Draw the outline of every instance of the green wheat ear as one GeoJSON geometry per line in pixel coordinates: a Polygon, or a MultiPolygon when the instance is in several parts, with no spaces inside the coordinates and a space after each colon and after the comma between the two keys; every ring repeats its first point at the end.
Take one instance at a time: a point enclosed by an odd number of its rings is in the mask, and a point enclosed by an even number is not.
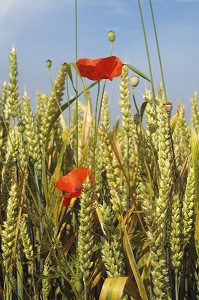
{"type": "Polygon", "coordinates": [[[137,163],[137,149],[136,145],[138,144],[137,137],[136,125],[134,121],[134,117],[132,115],[131,110],[130,95],[129,84],[128,69],[126,65],[124,65],[122,71],[122,78],[120,84],[120,107],[122,118],[121,144],[121,149],[124,161],[124,165],[127,170],[127,172],[129,176],[130,169],[135,167],[137,163]]]}
{"type": "Polygon", "coordinates": [[[198,131],[199,133],[199,115],[198,100],[198,96],[197,92],[195,92],[191,100],[191,127],[193,127],[197,133],[198,131]]]}
{"type": "Polygon", "coordinates": [[[50,289],[50,281],[48,277],[49,277],[49,267],[48,265],[44,265],[43,274],[44,278],[42,280],[42,292],[43,300],[47,300],[49,299],[48,297],[50,289]]]}
{"type": "Polygon", "coordinates": [[[32,161],[36,170],[41,170],[41,151],[39,143],[40,136],[39,138],[39,133],[40,123],[39,125],[37,116],[34,116],[32,110],[30,106],[30,99],[27,93],[25,92],[24,91],[23,101],[24,107],[24,111],[25,137],[26,138],[28,143],[27,147],[29,157],[32,161]]]}
{"type": "Polygon", "coordinates": [[[110,128],[110,110],[108,102],[108,97],[106,92],[105,90],[102,98],[101,116],[101,122],[105,128],[106,128],[108,132],[110,128]]]}
{"type": "Polygon", "coordinates": [[[196,200],[195,197],[195,184],[194,170],[192,166],[189,169],[187,178],[187,182],[186,186],[185,195],[183,201],[182,215],[183,225],[183,246],[184,248],[189,241],[190,241],[192,233],[194,229],[194,204],[196,200]]]}
{"type": "Polygon", "coordinates": [[[155,215],[154,217],[152,231],[148,232],[148,237],[150,246],[151,258],[152,272],[152,277],[154,288],[153,287],[154,295],[154,299],[167,299],[169,282],[169,272],[167,262],[166,243],[167,245],[167,230],[169,214],[169,205],[173,184],[172,169],[171,152],[171,148],[170,131],[168,121],[168,116],[165,108],[163,102],[159,98],[159,104],[157,108],[158,142],[158,163],[159,175],[158,186],[159,194],[155,200],[154,205],[154,211],[155,215]]]}
{"type": "Polygon", "coordinates": [[[137,170],[138,158],[138,148],[137,150],[138,139],[136,127],[131,111],[130,94],[130,90],[128,73],[128,69],[125,64],[122,69],[122,75],[120,85],[120,108],[122,119],[122,126],[120,134],[120,144],[123,163],[127,176],[127,180],[124,179],[123,188],[123,206],[128,209],[132,204],[132,200],[130,194],[129,186],[135,184],[135,175],[137,170]],[[128,184],[127,182],[128,179],[128,184]]]}
{"type": "Polygon", "coordinates": [[[86,181],[83,185],[83,191],[81,195],[80,205],[79,218],[78,242],[78,249],[79,263],[80,269],[83,275],[84,282],[88,282],[87,281],[90,275],[91,270],[93,263],[92,258],[93,254],[94,236],[93,225],[94,227],[94,202],[93,191],[91,183],[88,177],[86,181]]]}
{"type": "Polygon", "coordinates": [[[9,192],[13,178],[15,178],[16,167],[17,161],[19,154],[19,135],[17,131],[16,127],[11,130],[9,134],[9,138],[5,146],[5,157],[3,163],[2,172],[2,176],[1,191],[3,198],[6,198],[9,192]]]}
{"type": "Polygon", "coordinates": [[[195,186],[196,192],[196,198],[195,207],[196,211],[199,210],[199,141],[198,136],[194,127],[193,129],[192,127],[191,132],[191,150],[194,173],[195,179],[196,188],[195,186]]]}
{"type": "Polygon", "coordinates": [[[114,212],[112,212],[110,207],[105,203],[103,205],[99,206],[99,210],[102,216],[103,228],[104,235],[102,238],[101,242],[102,248],[101,246],[102,260],[106,268],[106,270],[108,277],[119,277],[124,275],[125,274],[124,267],[124,257],[122,251],[122,246],[120,238],[119,232],[114,223],[114,212]]]}
{"type": "Polygon", "coordinates": [[[185,116],[185,110],[182,104],[179,101],[178,105],[177,116],[175,123],[175,126],[173,131],[173,135],[172,135],[174,147],[175,157],[175,162],[179,172],[180,173],[186,160],[189,155],[190,151],[190,135],[189,131],[187,127],[187,124],[185,116]]]}
{"type": "Polygon", "coordinates": [[[8,113],[5,115],[5,119],[8,120],[10,116],[14,120],[16,116],[18,118],[18,122],[22,122],[22,112],[20,99],[18,87],[18,71],[17,56],[15,48],[11,48],[13,49],[10,52],[10,62],[9,81],[7,87],[8,88],[7,97],[5,105],[5,111],[8,113]]]}
{"type": "Polygon", "coordinates": [[[111,144],[108,133],[103,126],[100,126],[99,131],[99,135],[101,135],[102,139],[102,144],[101,146],[103,150],[104,159],[104,163],[106,167],[105,173],[106,173],[107,182],[109,189],[110,200],[112,207],[113,211],[116,213],[116,217],[120,220],[122,219],[122,216],[125,209],[125,203],[122,202],[121,197],[121,190],[119,172],[117,160],[113,152],[111,144]]]}
{"type": "MultiPolygon", "coordinates": [[[[62,65],[58,73],[57,77],[52,86],[52,89],[46,105],[46,110],[43,115],[41,120],[40,127],[40,145],[42,149],[45,145],[46,140],[47,136],[47,131],[53,119],[53,118],[57,111],[61,110],[60,106],[63,99],[64,94],[65,82],[67,71],[67,70],[64,65],[62,65]]],[[[58,130],[60,125],[59,120],[55,120],[53,127],[54,132],[55,136],[58,130]]]]}
{"type": "Polygon", "coordinates": [[[27,223],[27,215],[23,215],[21,219],[20,226],[20,233],[22,241],[22,242],[24,249],[25,256],[27,260],[28,260],[31,265],[32,268],[33,266],[33,258],[34,260],[33,246],[32,246],[28,230],[27,223]]]}
{"type": "Polygon", "coordinates": [[[195,216],[195,240],[196,250],[199,258],[199,142],[197,134],[194,128],[192,128],[191,131],[191,148],[193,165],[195,181],[195,200],[194,204],[195,216]]]}
{"type": "Polygon", "coordinates": [[[183,258],[182,239],[181,229],[182,223],[181,224],[182,213],[182,204],[181,206],[182,200],[179,194],[174,194],[172,198],[171,218],[170,240],[171,256],[171,262],[177,276],[181,264],[182,256],[183,258]]]}
{"type": "Polygon", "coordinates": [[[12,263],[14,259],[16,238],[16,230],[18,215],[18,187],[16,183],[12,183],[12,184],[7,205],[6,216],[6,220],[3,224],[2,237],[2,246],[3,255],[2,253],[3,260],[3,264],[5,268],[5,275],[8,271],[8,274],[12,274],[13,263],[12,265],[12,263]]]}

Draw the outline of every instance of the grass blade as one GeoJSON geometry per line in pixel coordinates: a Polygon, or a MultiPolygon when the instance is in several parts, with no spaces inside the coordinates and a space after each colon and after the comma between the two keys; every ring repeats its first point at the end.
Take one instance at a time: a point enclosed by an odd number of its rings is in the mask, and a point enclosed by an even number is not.
{"type": "Polygon", "coordinates": [[[128,68],[143,78],[150,82],[152,81],[142,72],[135,67],[130,64],[125,64],[128,68]]]}
{"type": "Polygon", "coordinates": [[[138,269],[137,266],[133,252],[131,246],[126,230],[125,226],[124,229],[124,244],[128,259],[133,273],[136,281],[141,298],[141,299],[146,300],[148,300],[148,297],[142,280],[138,269]]]}
{"type": "Polygon", "coordinates": [[[120,300],[125,293],[127,293],[135,299],[137,300],[141,300],[142,299],[136,289],[134,285],[130,279],[130,277],[119,277],[115,278],[108,278],[105,280],[101,291],[99,300],[120,300]]]}

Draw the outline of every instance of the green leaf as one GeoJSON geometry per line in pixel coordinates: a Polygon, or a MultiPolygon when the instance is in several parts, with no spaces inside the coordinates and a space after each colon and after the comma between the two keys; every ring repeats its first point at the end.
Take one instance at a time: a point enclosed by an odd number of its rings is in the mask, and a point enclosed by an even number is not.
{"type": "Polygon", "coordinates": [[[133,66],[129,64],[123,64],[125,65],[134,72],[148,81],[151,82],[151,80],[143,73],[139,70],[133,66]]]}
{"type": "Polygon", "coordinates": [[[116,277],[114,278],[108,278],[105,280],[101,291],[99,300],[118,300],[122,299],[123,294],[127,294],[137,300],[141,300],[141,298],[134,285],[130,278],[131,277],[116,277]]]}
{"type": "Polygon", "coordinates": [[[78,75],[81,76],[78,68],[76,64],[77,63],[71,62],[73,63],[68,64],[73,67],[78,75]]]}
{"type": "Polygon", "coordinates": [[[172,135],[174,131],[179,118],[179,114],[177,111],[172,117],[170,121],[171,134],[172,132],[172,135]]]}
{"type": "Polygon", "coordinates": [[[140,110],[140,115],[142,121],[143,117],[146,106],[148,103],[147,101],[146,101],[142,103],[140,110]]]}
{"type": "Polygon", "coordinates": [[[74,84],[72,74],[71,68],[71,64],[67,64],[66,68],[67,66],[67,73],[69,77],[72,84],[73,88],[75,91],[76,92],[77,92],[75,87],[74,84]]]}
{"type": "Polygon", "coordinates": [[[126,230],[126,228],[124,228],[124,244],[128,259],[133,273],[136,281],[141,298],[141,299],[146,300],[148,300],[148,297],[146,292],[145,287],[141,278],[137,265],[134,255],[126,230]]]}

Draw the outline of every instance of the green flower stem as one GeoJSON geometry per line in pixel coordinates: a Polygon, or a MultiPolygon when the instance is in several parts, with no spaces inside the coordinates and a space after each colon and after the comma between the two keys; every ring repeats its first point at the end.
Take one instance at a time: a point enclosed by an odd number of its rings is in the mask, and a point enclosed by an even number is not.
{"type": "MultiPolygon", "coordinates": [[[[100,105],[98,118],[98,122],[97,123],[99,127],[99,124],[101,116],[101,111],[103,99],[104,94],[107,80],[104,80],[103,88],[102,89],[102,93],[100,105]]],[[[113,51],[114,42],[115,41],[111,42],[110,53],[109,55],[111,56],[113,51]]]]}
{"type": "Polygon", "coordinates": [[[144,26],[144,21],[142,13],[141,3],[140,0],[138,0],[138,3],[140,15],[142,26],[144,37],[145,44],[147,55],[148,64],[149,68],[151,84],[152,90],[153,98],[155,101],[155,96],[154,83],[153,79],[151,63],[150,58],[149,52],[147,39],[146,35],[145,24],[144,26]]]}
{"type": "MultiPolygon", "coordinates": [[[[76,152],[76,165],[78,168],[79,162],[79,156],[78,152],[79,146],[79,129],[78,110],[78,75],[76,71],[76,98],[75,102],[76,118],[76,143],[77,147],[76,152]]],[[[77,62],[78,58],[78,7],[77,0],[75,0],[75,59],[77,62]]],[[[75,232],[77,233],[76,242],[76,249],[78,249],[78,219],[77,212],[74,212],[73,214],[74,226],[75,232]]]]}
{"type": "MultiPolygon", "coordinates": [[[[94,154],[93,158],[94,162],[93,161],[94,171],[94,175],[95,177],[96,165],[96,146],[97,142],[98,128],[99,118],[98,120],[98,124],[97,121],[97,112],[99,99],[100,89],[100,81],[98,81],[98,86],[97,93],[96,102],[95,113],[95,117],[94,134],[94,154]]],[[[100,106],[99,117],[100,115],[101,109],[101,104],[100,106]]],[[[102,105],[102,102],[103,96],[101,99],[101,103],[102,105]]]]}
{"type": "MultiPolygon", "coordinates": [[[[78,112],[78,75],[76,71],[76,99],[75,103],[76,113],[76,139],[77,143],[76,156],[76,164],[78,168],[78,159],[79,161],[78,148],[79,141],[78,134],[79,130],[78,112]]],[[[75,0],[75,56],[76,62],[78,59],[78,9],[77,11],[78,6],[77,4],[77,0],[75,0]]]]}
{"type": "Polygon", "coordinates": [[[153,1],[149,0],[150,7],[152,18],[152,19],[154,30],[155,37],[157,50],[158,54],[158,56],[160,67],[161,74],[163,87],[164,91],[164,100],[166,104],[167,101],[167,97],[165,84],[163,70],[161,58],[159,46],[157,34],[156,28],[154,15],[153,11],[152,2],[153,1]]]}
{"type": "Polygon", "coordinates": [[[112,55],[114,42],[111,42],[110,55],[111,56],[112,55]]]}
{"type": "MultiPolygon", "coordinates": [[[[100,121],[101,115],[102,106],[104,94],[105,93],[105,89],[107,80],[104,80],[104,84],[103,85],[101,97],[99,109],[98,116],[98,120],[97,117],[97,111],[99,99],[100,87],[99,83],[101,82],[99,80],[98,83],[98,87],[96,103],[95,114],[95,121],[94,138],[94,175],[95,177],[96,163],[96,159],[95,155],[97,142],[98,129],[100,121]]],[[[110,53],[109,55],[111,56],[113,51],[114,42],[115,41],[111,42],[110,53]]]]}
{"type": "Polygon", "coordinates": [[[136,109],[136,112],[139,116],[139,111],[136,101],[134,91],[134,87],[132,90],[133,101],[136,109]]]}

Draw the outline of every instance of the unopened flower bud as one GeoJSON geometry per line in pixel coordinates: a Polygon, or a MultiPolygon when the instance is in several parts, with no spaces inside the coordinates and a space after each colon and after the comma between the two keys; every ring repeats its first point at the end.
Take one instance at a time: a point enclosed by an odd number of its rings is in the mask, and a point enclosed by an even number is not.
{"type": "Polygon", "coordinates": [[[46,59],[46,66],[49,68],[51,68],[52,64],[52,62],[49,58],[47,61],[46,59]]]}
{"type": "Polygon", "coordinates": [[[169,113],[172,111],[172,103],[170,102],[166,102],[165,104],[165,108],[168,114],[169,113]]]}
{"type": "Polygon", "coordinates": [[[24,123],[20,122],[17,126],[19,132],[22,133],[24,132],[25,128],[25,127],[24,123]]]}
{"type": "Polygon", "coordinates": [[[133,117],[134,122],[137,126],[140,122],[140,115],[139,114],[135,114],[133,117]]]}
{"type": "Polygon", "coordinates": [[[110,42],[114,42],[115,38],[115,32],[113,31],[109,31],[108,34],[108,38],[110,42]]]}
{"type": "Polygon", "coordinates": [[[136,76],[132,76],[130,80],[130,83],[133,89],[134,88],[137,86],[138,86],[139,82],[139,77],[135,75],[136,76]]]}

